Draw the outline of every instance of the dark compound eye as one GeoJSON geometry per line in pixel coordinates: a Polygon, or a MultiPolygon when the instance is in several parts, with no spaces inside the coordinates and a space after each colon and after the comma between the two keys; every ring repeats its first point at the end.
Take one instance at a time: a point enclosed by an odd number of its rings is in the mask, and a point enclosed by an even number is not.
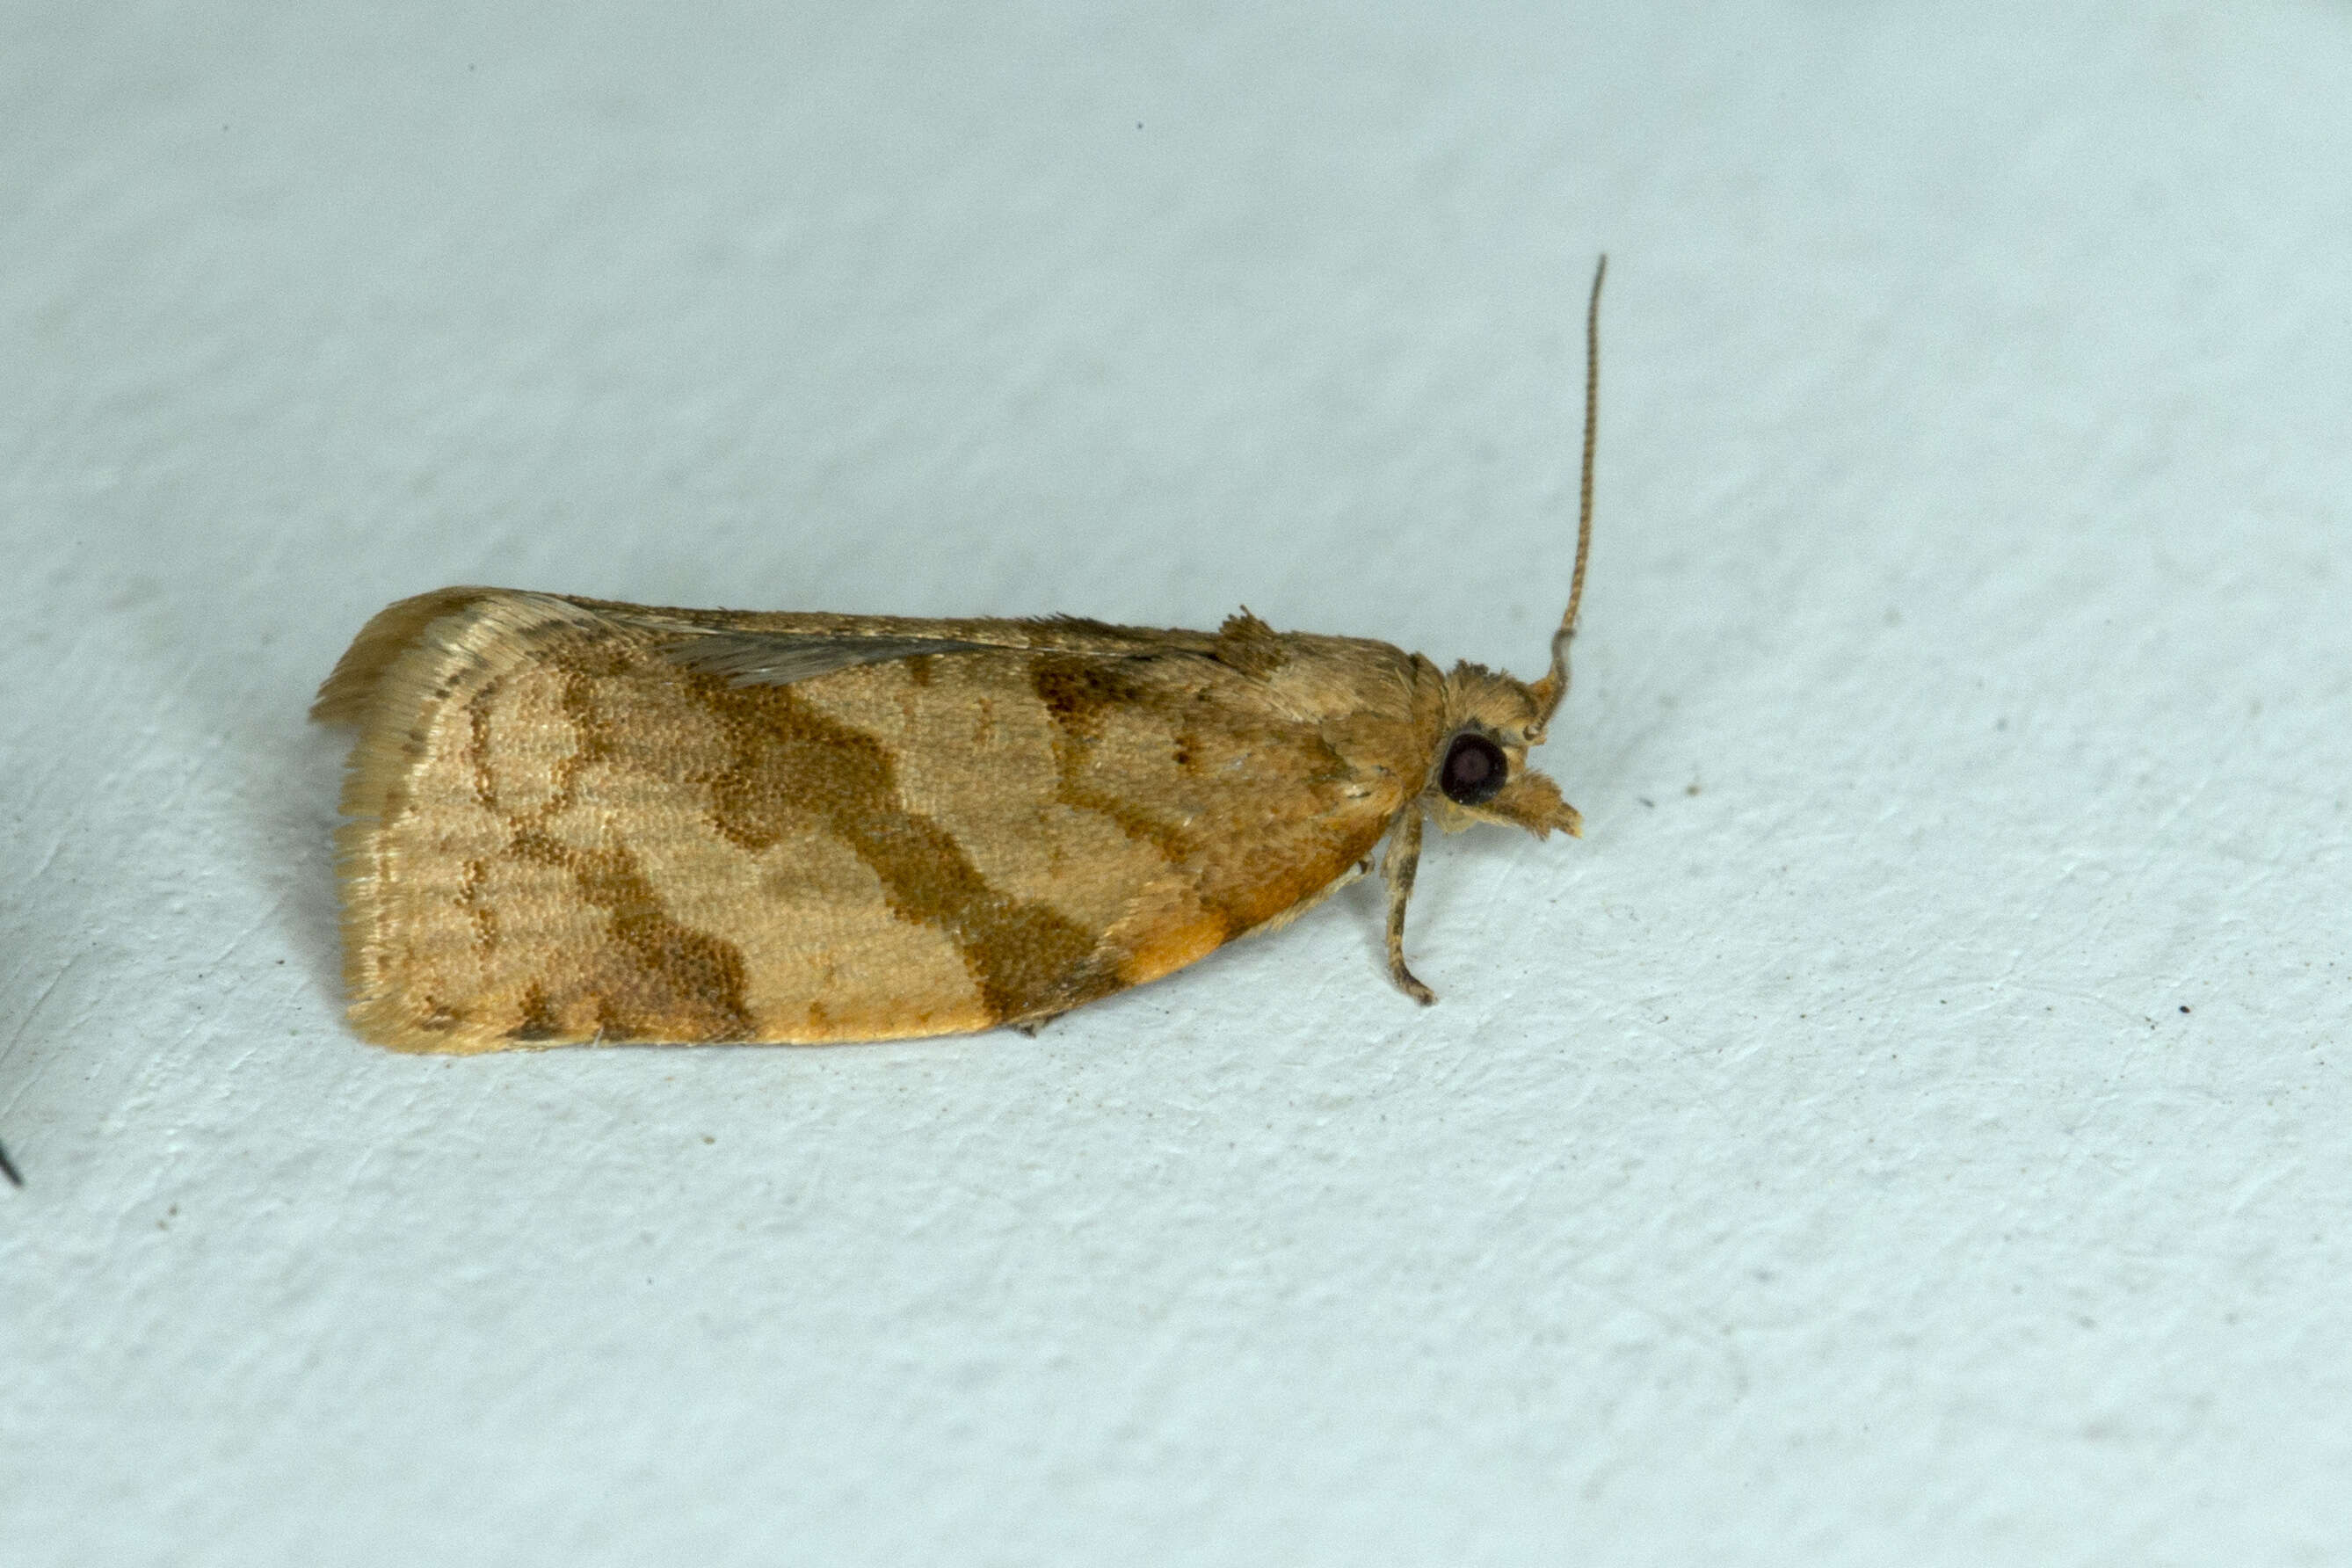
{"type": "Polygon", "coordinates": [[[1505,784],[1508,767],[1503,752],[1493,741],[1472,731],[1457,735],[1451,743],[1440,773],[1440,790],[1451,800],[1467,805],[1481,804],[1495,795],[1505,784]]]}

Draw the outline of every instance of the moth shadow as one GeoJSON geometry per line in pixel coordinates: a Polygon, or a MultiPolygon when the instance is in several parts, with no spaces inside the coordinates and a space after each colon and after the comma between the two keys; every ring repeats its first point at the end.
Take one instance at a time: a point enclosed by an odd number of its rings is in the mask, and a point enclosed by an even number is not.
{"type": "Polygon", "coordinates": [[[257,625],[257,618],[231,615],[200,619],[180,597],[158,587],[128,614],[125,642],[161,688],[173,689],[182,700],[167,706],[174,749],[208,801],[220,870],[247,887],[240,909],[223,911],[257,940],[236,949],[254,955],[250,976],[258,989],[281,955],[303,972],[328,1017],[340,1018],[343,986],[333,837],[352,733],[314,724],[307,717],[311,696],[331,658],[313,668],[286,639],[228,640],[257,625]]]}
{"type": "Polygon", "coordinates": [[[336,885],[334,840],[344,768],[352,736],[347,731],[312,724],[306,718],[309,692],[290,692],[291,713],[247,719],[233,730],[238,745],[228,816],[236,842],[237,872],[253,887],[285,954],[305,973],[310,991],[331,1017],[340,1017],[343,1003],[340,900],[336,885]]]}
{"type": "Polygon", "coordinates": [[[241,815],[255,853],[253,873],[278,915],[289,950],[310,978],[331,1015],[341,1016],[344,994],[340,899],[336,871],[335,832],[341,821],[339,805],[352,732],[310,723],[305,716],[307,691],[292,722],[270,736],[264,768],[282,787],[246,796],[241,815]]]}

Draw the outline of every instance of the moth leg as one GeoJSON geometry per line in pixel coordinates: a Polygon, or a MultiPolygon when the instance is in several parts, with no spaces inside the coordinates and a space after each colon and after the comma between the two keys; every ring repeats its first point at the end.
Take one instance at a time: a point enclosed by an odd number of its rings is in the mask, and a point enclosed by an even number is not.
{"type": "Polygon", "coordinates": [[[1388,886],[1387,954],[1391,978],[1400,990],[1426,1006],[1435,1001],[1435,994],[1410,972],[1404,961],[1402,943],[1405,913],[1414,883],[1424,822],[1417,801],[1402,811],[1391,831],[1381,868],[1388,886]]]}
{"type": "Polygon", "coordinates": [[[1063,1016],[1064,1010],[1034,1016],[1016,1023],[1013,1026],[1026,1037],[1034,1038],[1043,1027],[1063,1016]]]}

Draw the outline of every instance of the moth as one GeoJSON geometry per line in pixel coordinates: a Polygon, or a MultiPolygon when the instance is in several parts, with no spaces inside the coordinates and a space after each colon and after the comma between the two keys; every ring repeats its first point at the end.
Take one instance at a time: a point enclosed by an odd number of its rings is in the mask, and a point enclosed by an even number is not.
{"type": "Polygon", "coordinates": [[[1465,662],[1447,670],[1378,640],[1278,632],[1244,609],[1213,632],[1134,628],[1075,618],[958,619],[675,609],[486,587],[452,587],[394,603],[368,622],[321,687],[312,718],[357,726],[337,836],[349,1017],[362,1037],[397,1050],[465,1052],[578,1042],[838,1042],[1027,1026],[1183,967],[1241,935],[1279,928],[1367,870],[1384,838],[1389,975],[1420,1003],[1434,997],[1407,966],[1402,940],[1426,821],[1580,833],[1579,815],[1528,761],[1564,699],[1591,537],[1602,258],[1588,300],[1583,465],[1574,573],[1546,674],[1529,683],[1465,662]]]}

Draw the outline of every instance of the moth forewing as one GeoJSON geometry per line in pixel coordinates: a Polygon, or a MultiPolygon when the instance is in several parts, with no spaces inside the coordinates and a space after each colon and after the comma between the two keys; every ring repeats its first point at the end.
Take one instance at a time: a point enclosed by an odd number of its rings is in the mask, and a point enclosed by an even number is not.
{"type": "Polygon", "coordinates": [[[1045,1017],[1167,973],[1319,897],[1368,855],[1408,797],[1437,702],[1434,669],[1382,644],[1285,637],[1245,616],[1213,636],[1055,623],[891,622],[892,656],[809,669],[793,649],[862,634],[773,616],[715,616],[495,590],[465,590],[392,605],[363,633],[321,694],[320,712],[361,721],[341,843],[352,1018],[367,1037],[401,1048],[462,1051],[571,1041],[845,1040],[958,1032],[1045,1017]],[[733,639],[727,675],[701,667],[696,653],[715,636],[733,639]],[[1426,693],[1397,713],[1373,705],[1395,691],[1426,693]]]}

